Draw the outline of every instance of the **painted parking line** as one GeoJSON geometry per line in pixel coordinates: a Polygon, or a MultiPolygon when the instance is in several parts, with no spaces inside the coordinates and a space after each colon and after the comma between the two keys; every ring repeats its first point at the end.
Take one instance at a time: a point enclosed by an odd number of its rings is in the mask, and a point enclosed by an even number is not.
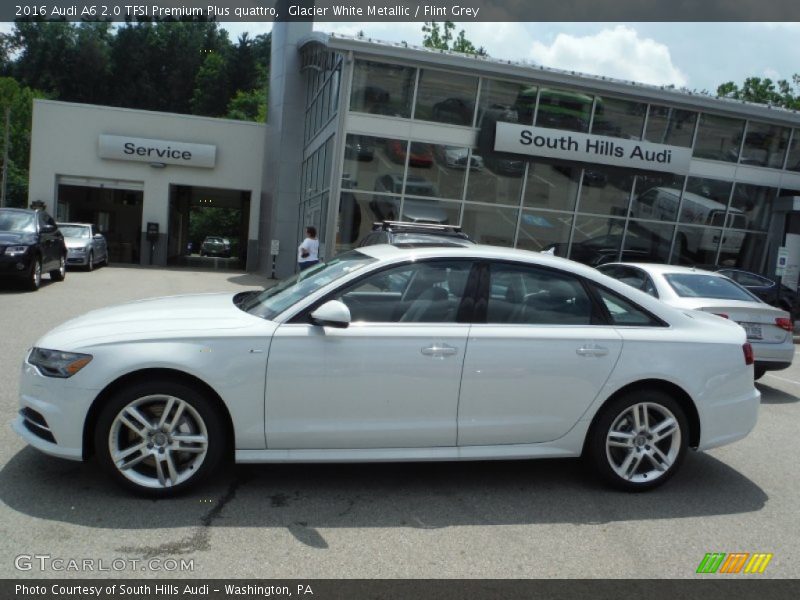
{"type": "Polygon", "coordinates": [[[767,372],[766,376],[782,381],[790,383],[797,385],[800,385],[800,381],[797,381],[781,377],[768,373],[767,372]]]}

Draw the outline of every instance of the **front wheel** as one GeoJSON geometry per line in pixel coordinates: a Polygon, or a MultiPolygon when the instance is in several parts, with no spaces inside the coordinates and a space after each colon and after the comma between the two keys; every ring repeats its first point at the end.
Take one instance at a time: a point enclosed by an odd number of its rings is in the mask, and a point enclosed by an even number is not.
{"type": "Polygon", "coordinates": [[[226,436],[218,410],[204,395],[194,388],[179,382],[157,381],[137,384],[121,391],[112,398],[100,416],[95,433],[95,449],[100,463],[122,485],[138,493],[153,497],[164,497],[177,494],[195,485],[215,469],[223,456],[226,436]]]}
{"type": "Polygon", "coordinates": [[[95,266],[94,260],[94,256],[93,251],[90,251],[90,252],[87,259],[87,266],[86,264],[87,271],[93,271],[95,266]]]}
{"type": "Polygon", "coordinates": [[[26,287],[31,291],[36,291],[41,287],[42,269],[42,264],[41,259],[37,257],[33,261],[26,283],[26,287]]]}
{"type": "Polygon", "coordinates": [[[589,459],[597,472],[606,482],[619,489],[627,491],[642,491],[654,488],[666,482],[676,472],[685,456],[688,444],[688,425],[683,409],[670,395],[658,390],[643,390],[626,394],[614,400],[605,407],[590,432],[587,447],[589,459]]]}

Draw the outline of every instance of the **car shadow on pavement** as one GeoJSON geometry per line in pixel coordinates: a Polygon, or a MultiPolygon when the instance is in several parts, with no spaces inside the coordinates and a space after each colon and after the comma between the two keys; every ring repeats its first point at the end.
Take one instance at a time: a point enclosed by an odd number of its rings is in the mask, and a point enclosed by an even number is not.
{"type": "Polygon", "coordinates": [[[756,387],[761,391],[762,395],[761,400],[762,404],[787,404],[800,402],[800,397],[793,395],[762,382],[757,382],[756,387]]]}
{"type": "MultiPolygon", "coordinates": [[[[747,513],[762,510],[769,496],[746,476],[706,453],[690,453],[677,476],[663,487],[649,493],[629,494],[602,487],[586,470],[582,462],[575,459],[488,462],[319,465],[234,465],[198,490],[173,499],[155,500],[133,496],[110,481],[93,461],[82,464],[47,457],[28,447],[17,453],[0,471],[0,500],[12,510],[31,517],[95,528],[142,529],[197,527],[186,544],[202,546],[202,532],[210,527],[271,527],[287,529],[300,543],[319,548],[327,547],[317,528],[346,527],[402,527],[430,529],[470,525],[555,524],[560,523],[583,524],[652,519],[665,519],[747,513]]],[[[159,551],[155,548],[120,549],[141,554],[159,551]]]]}

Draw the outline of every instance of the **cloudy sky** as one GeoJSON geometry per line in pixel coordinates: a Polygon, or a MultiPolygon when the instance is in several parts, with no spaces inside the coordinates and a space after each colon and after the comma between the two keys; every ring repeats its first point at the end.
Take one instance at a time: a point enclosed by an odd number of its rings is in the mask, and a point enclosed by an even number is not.
{"type": "MultiPolygon", "coordinates": [[[[739,84],[748,76],[791,79],[792,74],[800,71],[800,23],[457,23],[457,29],[464,29],[468,38],[486,49],[492,57],[520,61],[524,60],[552,67],[654,84],[674,84],[692,89],[714,91],[720,83],[731,80],[739,84]]],[[[421,23],[362,23],[314,23],[315,30],[355,35],[361,30],[374,39],[422,44],[421,23]]],[[[270,29],[270,23],[231,23],[224,25],[233,35],[245,28],[256,34],[270,29]]]]}

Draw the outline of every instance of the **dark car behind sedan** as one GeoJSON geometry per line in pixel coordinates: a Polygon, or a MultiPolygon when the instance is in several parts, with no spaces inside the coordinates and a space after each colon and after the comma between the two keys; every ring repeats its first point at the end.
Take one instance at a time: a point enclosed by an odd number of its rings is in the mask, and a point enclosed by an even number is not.
{"type": "Polygon", "coordinates": [[[62,281],[65,276],[67,250],[63,236],[52,217],[43,211],[9,208],[2,208],[0,212],[0,276],[4,279],[15,279],[24,283],[27,288],[34,291],[40,287],[42,272],[49,272],[52,281],[62,281]]]}
{"type": "Polygon", "coordinates": [[[735,281],[768,304],[790,312],[793,320],[800,320],[800,293],[782,284],[780,285],[774,280],[766,276],[739,269],[727,267],[717,267],[713,269],[735,281]]]}

